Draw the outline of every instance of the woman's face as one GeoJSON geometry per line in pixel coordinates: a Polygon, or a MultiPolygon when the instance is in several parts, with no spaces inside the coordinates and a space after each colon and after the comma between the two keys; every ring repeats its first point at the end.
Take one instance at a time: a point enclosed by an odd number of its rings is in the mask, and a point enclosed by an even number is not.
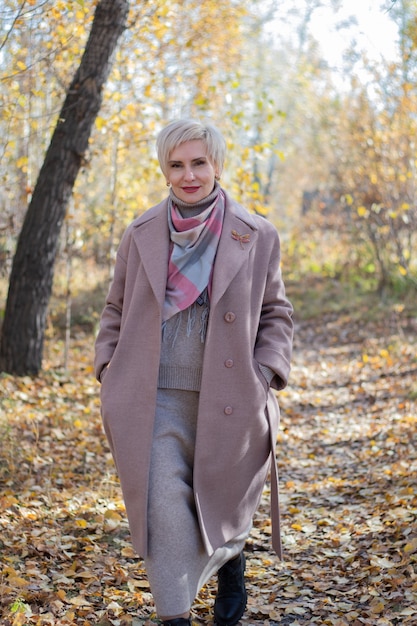
{"type": "Polygon", "coordinates": [[[215,182],[216,173],[214,166],[207,157],[205,143],[201,140],[192,140],[179,145],[172,152],[168,161],[167,174],[167,180],[171,185],[173,192],[181,200],[191,204],[202,200],[212,192],[215,182]]]}

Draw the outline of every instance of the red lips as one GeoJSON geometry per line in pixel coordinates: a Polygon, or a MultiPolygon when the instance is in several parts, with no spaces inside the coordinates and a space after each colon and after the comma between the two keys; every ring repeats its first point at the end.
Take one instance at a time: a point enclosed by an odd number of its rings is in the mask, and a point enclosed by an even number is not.
{"type": "Polygon", "coordinates": [[[186,193],[194,193],[199,190],[199,189],[198,185],[197,187],[183,187],[182,190],[186,193]]]}

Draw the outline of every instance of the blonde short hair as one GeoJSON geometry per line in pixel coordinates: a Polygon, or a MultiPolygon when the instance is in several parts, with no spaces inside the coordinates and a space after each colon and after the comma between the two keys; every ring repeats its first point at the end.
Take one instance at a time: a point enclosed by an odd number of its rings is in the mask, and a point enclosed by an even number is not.
{"type": "Polygon", "coordinates": [[[159,133],[156,144],[159,163],[163,174],[167,176],[169,158],[175,148],[186,142],[196,140],[202,140],[206,147],[208,158],[215,168],[220,177],[223,168],[226,150],[226,143],[221,133],[215,126],[190,119],[182,119],[170,123],[164,128],[159,133]]]}

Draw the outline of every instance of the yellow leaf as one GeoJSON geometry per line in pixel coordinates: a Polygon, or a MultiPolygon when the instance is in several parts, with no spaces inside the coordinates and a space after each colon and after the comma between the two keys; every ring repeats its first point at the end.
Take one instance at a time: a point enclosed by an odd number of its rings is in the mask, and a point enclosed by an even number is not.
{"type": "Polygon", "coordinates": [[[379,601],[374,604],[371,603],[371,604],[370,608],[373,613],[382,613],[385,609],[385,604],[381,601],[379,601]]]}
{"type": "Polygon", "coordinates": [[[368,211],[365,206],[360,206],[357,208],[357,212],[360,217],[364,217],[368,215],[368,211]]]}
{"type": "Polygon", "coordinates": [[[104,515],[104,525],[106,530],[109,531],[116,529],[120,524],[122,520],[122,518],[117,512],[109,510],[108,509],[104,515]]]}
{"type": "Polygon", "coordinates": [[[28,163],[28,158],[27,156],[23,156],[19,158],[18,158],[15,163],[18,168],[22,168],[26,166],[28,163]]]}
{"type": "Polygon", "coordinates": [[[27,587],[30,583],[26,580],[23,578],[19,576],[11,576],[8,578],[8,582],[14,587],[22,588],[27,587]]]}
{"type": "Polygon", "coordinates": [[[13,620],[12,625],[13,626],[25,626],[26,622],[27,624],[27,619],[24,613],[19,613],[21,612],[17,613],[13,620]]]}
{"type": "Polygon", "coordinates": [[[14,496],[10,495],[6,495],[1,498],[0,499],[0,509],[7,509],[12,506],[18,504],[18,501],[14,496]]]}
{"type": "Polygon", "coordinates": [[[300,512],[300,510],[299,508],[294,506],[290,506],[288,509],[289,513],[292,514],[296,514],[300,512]]]}
{"type": "Polygon", "coordinates": [[[78,526],[80,528],[86,528],[88,524],[87,524],[86,520],[82,519],[77,519],[76,522],[76,526],[78,526]]]}
{"type": "Polygon", "coordinates": [[[404,552],[407,553],[413,553],[417,551],[417,537],[413,539],[412,540],[412,541],[406,544],[404,548],[404,552]]]}
{"type": "Polygon", "coordinates": [[[106,510],[105,514],[104,515],[105,519],[111,519],[121,521],[122,517],[121,518],[120,514],[115,511],[111,510],[106,510]]]}
{"type": "Polygon", "coordinates": [[[96,127],[100,130],[104,127],[106,122],[105,121],[103,117],[99,116],[97,116],[95,122],[96,127]]]}
{"type": "Polygon", "coordinates": [[[124,547],[121,551],[121,555],[126,558],[135,558],[136,556],[136,554],[132,547],[128,546],[126,547],[124,547]]]}

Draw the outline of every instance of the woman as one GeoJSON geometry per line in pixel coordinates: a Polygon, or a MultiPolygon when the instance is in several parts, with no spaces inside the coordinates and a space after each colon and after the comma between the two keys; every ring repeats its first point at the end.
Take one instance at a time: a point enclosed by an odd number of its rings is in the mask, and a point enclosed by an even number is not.
{"type": "Polygon", "coordinates": [[[193,120],[181,120],[164,127],[157,140],[158,159],[170,190],[167,198],[132,222],[123,235],[117,255],[113,282],[109,290],[96,343],[95,374],[102,384],[101,393],[103,422],[121,482],[134,547],[143,558],[158,614],[165,626],[190,626],[190,609],[197,592],[213,573],[218,572],[218,588],[213,615],[218,626],[231,626],[239,621],[246,607],[243,548],[269,472],[271,468],[273,546],[280,555],[277,481],[274,451],[279,413],[273,389],[282,389],[288,380],[292,342],[292,307],[286,298],[281,276],[279,239],[275,228],[263,218],[250,214],[232,199],[219,185],[225,154],[225,141],[217,129],[193,120]]]}

